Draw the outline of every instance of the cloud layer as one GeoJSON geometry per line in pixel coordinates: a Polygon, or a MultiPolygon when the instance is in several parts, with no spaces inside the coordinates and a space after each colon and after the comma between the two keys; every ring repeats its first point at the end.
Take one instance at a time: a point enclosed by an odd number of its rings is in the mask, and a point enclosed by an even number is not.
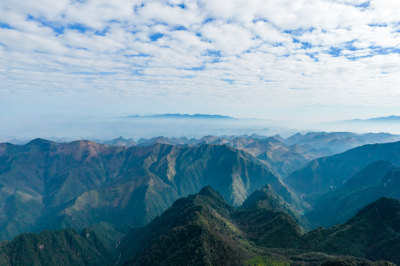
{"type": "Polygon", "coordinates": [[[239,116],[266,116],[258,111],[266,109],[324,105],[340,106],[400,106],[400,0],[372,0],[367,2],[358,0],[209,0],[195,1],[175,0],[165,1],[115,0],[111,1],[99,0],[1,0],[0,7],[0,105],[14,98],[46,97],[73,99],[89,97],[100,105],[110,100],[108,108],[121,108],[126,112],[202,112],[227,113],[239,116]]]}

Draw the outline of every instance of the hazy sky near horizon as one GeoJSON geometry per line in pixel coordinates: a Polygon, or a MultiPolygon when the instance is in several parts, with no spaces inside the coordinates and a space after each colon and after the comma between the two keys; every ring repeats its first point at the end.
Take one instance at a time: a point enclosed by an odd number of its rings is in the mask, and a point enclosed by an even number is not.
{"type": "Polygon", "coordinates": [[[221,114],[239,117],[252,117],[303,121],[374,117],[400,113],[400,0],[206,0],[197,1],[129,0],[1,0],[0,5],[0,122],[7,128],[7,122],[21,123],[44,119],[50,117],[59,119],[89,116],[159,113],[204,113],[221,114]]]}

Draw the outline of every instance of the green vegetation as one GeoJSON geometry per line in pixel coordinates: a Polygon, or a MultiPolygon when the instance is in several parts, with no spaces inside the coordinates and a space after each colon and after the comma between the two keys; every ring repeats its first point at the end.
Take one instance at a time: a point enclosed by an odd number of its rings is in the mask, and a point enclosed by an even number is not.
{"type": "Polygon", "coordinates": [[[395,167],[389,161],[377,161],[367,166],[358,172],[345,183],[337,189],[325,194],[316,201],[312,210],[307,212],[306,216],[311,223],[315,226],[320,226],[329,227],[340,223],[344,223],[357,213],[360,209],[382,197],[387,197],[400,199],[400,168],[395,167]]]}
{"type": "Polygon", "coordinates": [[[378,144],[366,145],[349,150],[343,153],[327,157],[323,157],[310,162],[307,166],[292,173],[285,181],[290,187],[301,193],[306,195],[305,199],[309,200],[311,203],[322,194],[330,191],[338,187],[348,180],[359,171],[371,163],[381,160],[385,160],[389,161],[395,165],[400,165],[400,142],[396,142],[394,143],[378,144]]]}
{"type": "Polygon", "coordinates": [[[57,229],[71,227],[80,230],[89,225],[103,221],[115,225],[143,226],[170,207],[176,199],[198,191],[206,185],[213,185],[229,203],[238,206],[255,190],[268,183],[287,201],[299,207],[299,202],[295,195],[269,170],[267,166],[249,154],[224,145],[177,146],[162,144],[155,144],[151,146],[119,147],[102,145],[88,141],[77,141],[69,143],[56,143],[40,139],[36,139],[23,146],[0,144],[0,232],[0,239],[9,239],[23,232],[39,232],[45,229],[57,229]]]}
{"type": "Polygon", "coordinates": [[[278,261],[284,265],[319,265],[329,263],[325,265],[376,265],[369,260],[387,259],[396,263],[400,262],[396,250],[399,246],[400,240],[398,233],[400,229],[400,217],[395,216],[400,212],[400,200],[382,199],[367,207],[357,214],[349,223],[329,229],[320,229],[304,234],[299,226],[292,217],[282,212],[269,210],[262,204],[255,204],[236,210],[229,206],[217,192],[208,187],[196,194],[176,201],[173,206],[145,227],[131,231],[122,242],[123,258],[129,261],[128,265],[146,265],[152,262],[159,265],[242,265],[246,263],[271,263],[265,265],[275,265],[268,258],[279,257],[278,261]],[[368,259],[355,258],[349,256],[364,257],[368,259]]]}
{"type": "Polygon", "coordinates": [[[166,211],[144,227],[130,229],[124,226],[117,228],[105,223],[90,226],[79,233],[72,229],[47,231],[37,234],[32,233],[19,235],[11,241],[3,241],[0,245],[0,265],[7,265],[393,265],[379,260],[388,260],[400,264],[400,201],[383,198],[363,209],[347,223],[328,229],[320,229],[304,234],[299,226],[292,217],[282,212],[269,210],[264,204],[256,204],[236,210],[227,203],[220,194],[210,187],[205,187],[197,194],[179,199],[166,211]]]}
{"type": "Polygon", "coordinates": [[[264,209],[277,212],[282,212],[287,214],[293,218],[296,222],[304,226],[306,222],[297,209],[286,201],[279,195],[278,195],[270,185],[267,185],[262,188],[252,193],[245,201],[239,209],[243,210],[250,209],[264,209]]]}
{"type": "Polygon", "coordinates": [[[289,266],[290,264],[286,262],[281,261],[276,259],[266,257],[258,256],[249,260],[244,263],[245,266],[289,266]]]}
{"type": "Polygon", "coordinates": [[[313,204],[304,217],[299,210],[307,206],[263,163],[245,152],[223,145],[174,146],[161,144],[139,147],[112,147],[87,141],[59,144],[39,139],[22,146],[0,144],[0,238],[14,240],[0,242],[0,265],[247,265],[390,265],[384,259],[400,265],[400,200],[377,197],[399,197],[400,169],[391,164],[400,162],[397,150],[400,144],[370,145],[341,154],[315,161],[289,178],[296,188],[305,188],[303,197],[313,204]],[[304,226],[308,226],[308,217],[314,224],[348,221],[326,229],[321,228],[305,233],[304,226]],[[368,161],[388,157],[393,161],[368,161]],[[42,229],[68,228],[54,231],[42,229]],[[308,193],[316,188],[317,193],[308,193]]]}
{"type": "Polygon", "coordinates": [[[11,241],[2,245],[0,249],[0,264],[3,265],[110,265],[116,260],[117,256],[113,249],[109,249],[103,241],[99,238],[95,232],[91,231],[86,231],[79,235],[74,229],[66,229],[52,232],[46,231],[39,234],[23,234],[15,238],[11,241]]]}
{"type": "Polygon", "coordinates": [[[235,210],[226,203],[218,193],[208,186],[200,191],[197,195],[193,195],[175,202],[172,207],[141,230],[135,230],[129,234],[125,238],[122,242],[121,247],[123,251],[123,258],[130,259],[128,265],[236,265],[240,265],[247,253],[234,239],[239,236],[239,232],[234,225],[229,222],[229,214],[235,210]]]}
{"type": "Polygon", "coordinates": [[[359,257],[362,257],[373,260],[386,259],[397,264],[400,264],[400,253],[397,251],[400,250],[400,201],[394,199],[382,198],[362,209],[351,219],[347,223],[327,229],[320,228],[310,232],[303,237],[301,245],[303,250],[312,250],[336,254],[347,254],[359,257]]]}

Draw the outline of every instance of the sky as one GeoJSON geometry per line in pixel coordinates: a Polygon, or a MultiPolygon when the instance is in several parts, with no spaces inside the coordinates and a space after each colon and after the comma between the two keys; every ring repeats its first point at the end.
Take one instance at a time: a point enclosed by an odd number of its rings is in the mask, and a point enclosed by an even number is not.
{"type": "Polygon", "coordinates": [[[12,125],[34,124],[48,119],[66,121],[88,117],[109,117],[139,114],[176,113],[202,113],[227,115],[242,118],[259,118],[294,121],[305,123],[393,115],[400,115],[400,0],[203,0],[199,1],[163,0],[1,0],[0,5],[0,122],[5,130],[12,125]]]}

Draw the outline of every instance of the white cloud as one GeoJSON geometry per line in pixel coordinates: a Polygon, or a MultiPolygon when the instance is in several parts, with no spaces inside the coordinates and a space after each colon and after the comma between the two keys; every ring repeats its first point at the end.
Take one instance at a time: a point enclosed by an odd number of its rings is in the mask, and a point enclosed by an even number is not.
{"type": "MultiPolygon", "coordinates": [[[[5,0],[0,3],[0,91],[2,101],[6,101],[8,97],[52,94],[56,97],[88,95],[97,99],[106,99],[113,94],[132,101],[132,107],[140,101],[157,102],[169,99],[171,108],[177,108],[178,103],[194,101],[193,105],[204,106],[204,112],[221,112],[216,102],[225,107],[231,105],[240,117],[240,110],[251,105],[261,108],[265,106],[290,107],[316,104],[381,105],[398,105],[400,76],[399,50],[400,46],[399,22],[400,2],[396,0],[372,0],[367,7],[362,0],[234,0],[230,1],[214,0],[191,1],[187,0],[117,1],[94,0],[80,1],[66,1],[34,0],[18,1],[5,0]]],[[[149,104],[147,112],[158,104],[149,104]]],[[[189,103],[181,108],[191,108],[189,103]]]]}

